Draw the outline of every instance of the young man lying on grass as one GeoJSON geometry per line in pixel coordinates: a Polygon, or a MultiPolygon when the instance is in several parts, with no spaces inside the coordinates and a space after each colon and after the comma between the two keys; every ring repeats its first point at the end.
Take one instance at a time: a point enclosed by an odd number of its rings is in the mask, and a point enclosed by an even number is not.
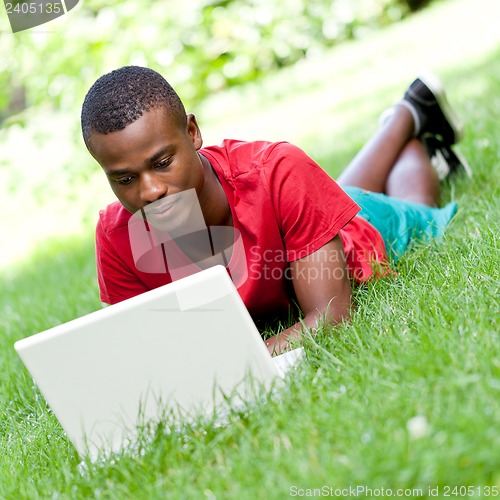
{"type": "Polygon", "coordinates": [[[111,305],[217,263],[224,263],[250,313],[256,319],[284,314],[296,303],[300,307],[304,319],[265,342],[273,353],[287,349],[289,339],[299,337],[302,323],[313,328],[323,319],[334,325],[349,318],[351,305],[351,279],[358,283],[390,271],[387,263],[402,256],[414,237],[429,239],[441,236],[456,210],[455,202],[438,209],[440,179],[431,162],[441,161],[441,178],[467,166],[450,149],[461,137],[463,128],[448,104],[440,84],[432,75],[414,80],[401,101],[384,114],[380,128],[335,182],[300,149],[288,143],[226,141],[220,146],[202,147],[202,136],[194,115],[188,114],[174,90],[159,74],[147,68],[125,67],[100,77],[87,93],[82,110],[82,132],[89,151],[103,169],[118,200],[101,212],[96,233],[97,266],[101,300],[111,305]]]}

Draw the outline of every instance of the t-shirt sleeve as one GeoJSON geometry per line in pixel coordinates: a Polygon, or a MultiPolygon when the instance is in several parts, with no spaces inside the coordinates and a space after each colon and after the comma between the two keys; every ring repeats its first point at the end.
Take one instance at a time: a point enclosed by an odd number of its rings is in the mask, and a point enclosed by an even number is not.
{"type": "Polygon", "coordinates": [[[113,304],[143,293],[147,291],[148,289],[129,268],[121,258],[113,247],[105,230],[101,219],[99,219],[96,229],[96,261],[98,282],[101,301],[107,304],[113,304]]]}
{"type": "Polygon", "coordinates": [[[268,186],[289,262],[302,258],[318,250],[336,236],[343,227],[359,212],[360,208],[323,169],[299,148],[287,143],[279,143],[273,149],[266,160],[266,168],[269,181],[268,186]]]}

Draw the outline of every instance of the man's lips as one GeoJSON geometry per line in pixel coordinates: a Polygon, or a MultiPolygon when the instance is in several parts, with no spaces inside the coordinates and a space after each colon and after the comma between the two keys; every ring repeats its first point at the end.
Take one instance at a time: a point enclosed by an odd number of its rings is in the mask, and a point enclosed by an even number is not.
{"type": "Polygon", "coordinates": [[[166,202],[162,201],[162,203],[156,202],[144,208],[144,213],[148,216],[155,216],[164,215],[174,207],[176,201],[172,201],[166,202]]]}

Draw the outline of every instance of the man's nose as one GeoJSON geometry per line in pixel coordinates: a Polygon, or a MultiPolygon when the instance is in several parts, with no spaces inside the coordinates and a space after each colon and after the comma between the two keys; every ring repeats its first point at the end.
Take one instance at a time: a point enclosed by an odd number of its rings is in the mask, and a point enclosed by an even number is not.
{"type": "Polygon", "coordinates": [[[140,187],[141,191],[140,194],[142,202],[145,204],[151,203],[157,200],[163,198],[167,194],[168,190],[168,186],[164,183],[159,180],[157,176],[152,173],[147,173],[142,176],[141,181],[140,187]]]}

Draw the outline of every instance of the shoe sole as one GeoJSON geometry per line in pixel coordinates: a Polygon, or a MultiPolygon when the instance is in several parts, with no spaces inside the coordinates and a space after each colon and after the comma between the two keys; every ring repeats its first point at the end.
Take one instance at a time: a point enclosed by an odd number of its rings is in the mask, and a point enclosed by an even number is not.
{"type": "Polygon", "coordinates": [[[445,152],[440,145],[440,141],[437,141],[437,145],[433,144],[429,145],[428,141],[433,139],[433,136],[429,134],[422,137],[422,141],[429,155],[433,168],[437,173],[440,180],[443,180],[451,175],[459,173],[463,173],[470,178],[473,176],[473,172],[468,162],[458,149],[458,146],[453,147],[449,146],[447,147],[445,152]]]}
{"type": "Polygon", "coordinates": [[[455,155],[459,162],[466,175],[470,178],[472,178],[473,174],[473,173],[472,169],[467,161],[459,151],[458,151],[456,147],[453,151],[452,149],[453,154],[455,155]]]}
{"type": "Polygon", "coordinates": [[[417,77],[430,89],[437,101],[445,118],[448,122],[454,133],[454,143],[459,142],[463,137],[463,124],[450,105],[446,97],[444,88],[440,80],[433,74],[429,72],[424,72],[417,77]]]}

